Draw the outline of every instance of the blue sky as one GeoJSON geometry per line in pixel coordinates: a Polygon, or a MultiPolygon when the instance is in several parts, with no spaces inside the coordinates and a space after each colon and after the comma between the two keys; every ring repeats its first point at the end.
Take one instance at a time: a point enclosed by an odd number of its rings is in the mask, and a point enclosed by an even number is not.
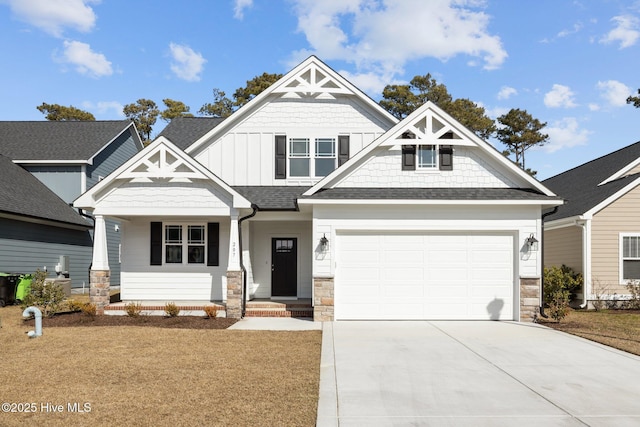
{"type": "MultiPolygon", "coordinates": [[[[212,101],[212,88],[219,88],[229,94],[263,72],[284,73],[313,53],[377,101],[386,83],[406,83],[414,76],[429,73],[456,98],[467,98],[485,107],[493,119],[513,108],[524,109],[547,125],[549,144],[526,154],[527,166],[538,171],[538,179],[546,178],[640,140],[640,111],[624,101],[640,87],[640,1],[601,0],[182,0],[0,0],[0,49],[4,57],[0,71],[0,120],[44,120],[44,116],[35,108],[43,102],[70,105],[92,112],[99,120],[123,119],[122,106],[143,97],[154,100],[161,108],[164,97],[184,101],[195,114],[202,105],[212,101]]],[[[166,123],[158,120],[153,133],[157,134],[166,123]]]]}

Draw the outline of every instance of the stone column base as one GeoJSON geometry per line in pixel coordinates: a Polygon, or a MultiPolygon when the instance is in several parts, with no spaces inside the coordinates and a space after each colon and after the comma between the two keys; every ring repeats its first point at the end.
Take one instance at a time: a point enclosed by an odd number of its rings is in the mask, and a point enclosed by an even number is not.
{"type": "Polygon", "coordinates": [[[334,277],[314,277],[313,281],[314,287],[314,321],[334,321],[334,277]]]}
{"type": "Polygon", "coordinates": [[[110,302],[110,270],[90,270],[90,302],[96,305],[96,313],[100,315],[104,314],[104,309],[110,302]]]}
{"type": "Polygon", "coordinates": [[[540,303],[540,290],[541,282],[540,278],[520,278],[520,321],[526,322],[536,321],[538,315],[540,303]]]}
{"type": "Polygon", "coordinates": [[[227,271],[227,288],[226,311],[226,317],[229,318],[240,319],[242,316],[242,271],[227,271]]]}

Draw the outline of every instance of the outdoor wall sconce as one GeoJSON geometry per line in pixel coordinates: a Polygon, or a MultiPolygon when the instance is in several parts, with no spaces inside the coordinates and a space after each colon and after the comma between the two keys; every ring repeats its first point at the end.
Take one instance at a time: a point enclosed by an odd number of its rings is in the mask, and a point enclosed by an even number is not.
{"type": "Polygon", "coordinates": [[[539,242],[532,234],[527,238],[525,239],[525,243],[530,251],[538,251],[538,246],[539,242]]]}
{"type": "Polygon", "coordinates": [[[328,246],[329,240],[327,239],[325,234],[323,234],[323,236],[320,240],[320,246],[322,250],[322,251],[326,251],[328,246]]]}

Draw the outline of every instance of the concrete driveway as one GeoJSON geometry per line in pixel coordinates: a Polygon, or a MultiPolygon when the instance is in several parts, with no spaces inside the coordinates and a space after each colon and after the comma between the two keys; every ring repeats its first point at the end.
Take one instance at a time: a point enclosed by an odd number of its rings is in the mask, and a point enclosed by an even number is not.
{"type": "Polygon", "coordinates": [[[318,412],[318,426],[541,426],[640,426],[640,358],[576,337],[530,323],[445,321],[403,322],[344,322],[324,322],[322,350],[320,396],[318,412]]]}

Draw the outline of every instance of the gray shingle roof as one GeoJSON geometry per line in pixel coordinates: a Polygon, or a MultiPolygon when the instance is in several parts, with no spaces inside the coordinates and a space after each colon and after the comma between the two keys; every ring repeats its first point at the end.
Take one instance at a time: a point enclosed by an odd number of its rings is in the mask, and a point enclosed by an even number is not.
{"type": "Polygon", "coordinates": [[[210,117],[178,117],[173,119],[162,131],[158,136],[164,136],[181,149],[184,150],[196,141],[221,123],[225,119],[210,117]]]}
{"type": "Polygon", "coordinates": [[[334,188],[332,189],[324,189],[309,197],[309,199],[333,199],[340,200],[344,199],[369,200],[456,200],[481,201],[496,200],[549,201],[558,200],[558,197],[550,197],[531,189],[509,188],[334,188]]]}
{"type": "Polygon", "coordinates": [[[91,227],[90,223],[30,173],[14,163],[7,157],[0,155],[0,212],[70,224],[91,227]]]}
{"type": "Polygon", "coordinates": [[[264,211],[275,210],[297,210],[297,199],[310,187],[306,186],[279,186],[275,187],[271,186],[235,186],[232,188],[252,203],[256,204],[260,210],[264,211]]]}
{"type": "Polygon", "coordinates": [[[14,160],[24,160],[85,161],[91,158],[107,143],[122,132],[131,123],[128,119],[118,121],[0,121],[0,153],[14,160]]]}
{"type": "Polygon", "coordinates": [[[636,143],[547,179],[543,181],[544,185],[566,200],[565,205],[559,207],[556,213],[545,218],[545,221],[551,221],[583,214],[593,208],[606,199],[640,176],[640,174],[626,176],[599,186],[599,184],[640,157],[640,142],[636,143]]]}

